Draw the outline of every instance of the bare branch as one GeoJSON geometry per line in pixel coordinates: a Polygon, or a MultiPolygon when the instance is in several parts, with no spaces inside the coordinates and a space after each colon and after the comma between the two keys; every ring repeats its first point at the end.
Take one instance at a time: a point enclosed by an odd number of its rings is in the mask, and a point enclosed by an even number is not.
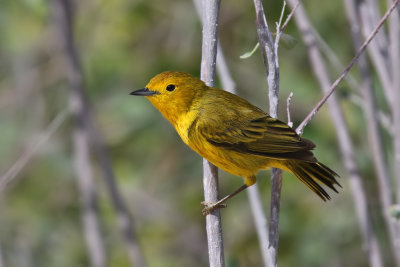
{"type": "MultiPolygon", "coordinates": [[[[221,79],[221,81],[223,89],[229,92],[234,93],[236,92],[236,86],[228,68],[220,43],[217,43],[217,51],[216,66],[219,78],[221,79]]],[[[202,16],[201,4],[201,0],[193,0],[196,10],[201,21],[202,21],[203,17],[202,16]]]]}
{"type": "Polygon", "coordinates": [[[1,245],[0,247],[0,267],[5,267],[5,263],[4,260],[1,245]]]}
{"type": "Polygon", "coordinates": [[[268,267],[270,266],[274,266],[273,256],[268,248],[269,246],[268,222],[261,202],[259,193],[258,184],[255,184],[247,189],[249,202],[250,202],[250,207],[252,211],[253,216],[258,238],[260,245],[261,253],[264,265],[264,266],[268,267]]]}
{"type": "Polygon", "coordinates": [[[294,13],[298,7],[301,3],[301,0],[298,0],[297,2],[292,9],[285,21],[283,25],[280,29],[281,32],[283,32],[287,26],[289,22],[294,14],[294,13]]]}
{"type": "MultiPolygon", "coordinates": [[[[382,143],[379,128],[377,121],[371,118],[375,117],[376,108],[374,100],[371,75],[366,57],[364,54],[359,57],[358,65],[360,72],[362,81],[361,92],[364,98],[363,107],[368,129],[368,134],[371,146],[373,158],[381,190],[385,190],[379,194],[388,194],[390,200],[390,189],[388,186],[389,178],[387,170],[386,161],[384,158],[382,143]]],[[[357,49],[362,42],[362,37],[361,30],[358,26],[359,14],[356,9],[356,2],[353,0],[345,0],[347,15],[351,29],[351,35],[353,39],[354,48],[357,49]]],[[[367,232],[363,234],[369,252],[370,262],[371,266],[383,266],[382,257],[379,248],[373,244],[367,242],[371,235],[367,232]]]]}
{"type": "MultiPolygon", "coordinates": [[[[376,120],[368,119],[375,117],[375,110],[376,110],[373,93],[371,75],[365,55],[361,55],[358,62],[359,67],[362,80],[361,91],[364,100],[362,108],[363,107],[368,127],[368,132],[372,149],[372,154],[374,157],[375,166],[378,176],[381,191],[382,203],[384,206],[389,207],[391,202],[392,196],[389,183],[390,180],[387,171],[386,160],[384,159],[383,150],[381,143],[381,137],[376,120]]],[[[356,9],[357,3],[353,0],[347,0],[345,1],[352,32],[353,43],[356,49],[362,42],[361,30],[356,26],[359,24],[357,18],[359,19],[359,14],[356,9]]]]}
{"type": "Polygon", "coordinates": [[[283,1],[283,6],[281,10],[281,13],[280,18],[278,23],[276,23],[276,35],[274,43],[274,51],[277,58],[278,55],[278,50],[279,42],[282,32],[281,30],[280,30],[283,17],[286,5],[286,1],[283,1]]]}
{"type": "Polygon", "coordinates": [[[116,183],[116,179],[114,173],[110,160],[109,155],[100,132],[95,126],[92,116],[88,118],[89,122],[91,139],[98,156],[101,169],[103,174],[103,178],[106,184],[106,188],[110,196],[111,201],[116,213],[118,226],[122,237],[125,242],[125,248],[128,254],[128,256],[131,262],[131,266],[141,267],[145,266],[144,258],[135,233],[133,225],[134,225],[133,219],[127,207],[119,189],[116,183]]]}
{"type": "MultiPolygon", "coordinates": [[[[393,79],[392,82],[392,90],[394,94],[394,98],[397,102],[400,98],[400,77],[399,73],[400,67],[400,13],[398,9],[398,12],[394,12],[392,16],[389,21],[390,47],[390,51],[392,67],[391,66],[393,79]]],[[[396,176],[397,186],[397,203],[400,204],[400,105],[396,104],[392,108],[394,132],[394,151],[395,161],[394,163],[396,176]]]]}
{"type": "Polygon", "coordinates": [[[73,135],[73,146],[75,165],[75,169],[77,177],[77,182],[80,192],[83,211],[82,216],[86,244],[89,251],[89,256],[92,267],[105,267],[107,263],[104,245],[100,229],[100,224],[98,216],[98,207],[93,175],[90,163],[89,143],[90,141],[90,130],[88,121],[89,113],[88,104],[85,97],[82,70],[74,42],[72,22],[73,24],[73,12],[70,0],[54,0],[53,9],[61,40],[64,49],[69,81],[71,85],[70,94],[70,110],[75,120],[75,127],[73,135]]]}
{"type": "MultiPolygon", "coordinates": [[[[399,1],[400,0],[395,0],[387,11],[381,19],[377,26],[376,26],[367,39],[359,49],[351,61],[331,86],[324,96],[321,100],[314,108],[297,128],[296,130],[300,135],[304,128],[308,123],[315,115],[318,111],[331,95],[337,87],[339,83],[343,80],[346,75],[357,61],[360,56],[364,51],[387,19],[391,13],[395,8],[399,1]]],[[[292,2],[294,1],[289,1],[292,2]]]]}
{"type": "MultiPolygon", "coordinates": [[[[385,157],[384,149],[382,145],[382,139],[377,121],[369,118],[375,117],[376,110],[376,106],[374,98],[371,75],[366,58],[363,54],[359,60],[358,64],[362,80],[362,93],[364,101],[362,106],[364,111],[367,124],[369,141],[374,164],[377,175],[378,182],[379,194],[386,224],[390,233],[389,238],[391,240],[392,248],[394,255],[398,254],[397,251],[395,239],[395,231],[392,224],[390,213],[390,204],[391,206],[393,196],[390,184],[390,177],[388,171],[387,161],[385,157]]],[[[353,0],[346,0],[346,4],[352,32],[353,43],[357,48],[361,43],[362,37],[361,30],[358,26],[360,18],[360,4],[353,0]]]]}
{"type": "Polygon", "coordinates": [[[218,42],[217,49],[217,66],[218,75],[221,80],[221,82],[223,89],[229,92],[234,93],[236,92],[236,85],[230,73],[220,44],[218,42]]]}
{"type": "Polygon", "coordinates": [[[67,109],[65,109],[58,114],[47,127],[40,135],[37,141],[28,148],[26,152],[21,155],[16,161],[0,178],[0,193],[6,188],[7,184],[11,182],[28,163],[37,151],[46,143],[59,127],[60,127],[67,117],[69,113],[67,109]]]}
{"type": "MultiPolygon", "coordinates": [[[[391,89],[391,70],[389,54],[388,48],[389,46],[387,35],[383,29],[374,37],[374,41],[369,45],[367,51],[370,56],[372,62],[383,86],[383,91],[387,101],[391,107],[394,103],[393,93],[391,89]]],[[[362,23],[362,28],[361,29],[365,37],[367,37],[369,33],[378,22],[380,16],[379,11],[379,7],[376,0],[357,1],[357,9],[360,14],[360,18],[362,23]]]]}
{"type": "MultiPolygon", "coordinates": [[[[208,0],[202,0],[202,15],[203,29],[201,71],[201,79],[209,86],[215,86],[215,81],[216,71],[215,67],[216,63],[217,47],[217,31],[220,1],[208,0]]],[[[222,228],[222,223],[219,209],[216,209],[206,216],[206,225],[208,245],[209,259],[210,266],[216,267],[225,266],[223,249],[222,228]]],[[[218,169],[204,158],[203,161],[203,181],[205,202],[214,202],[218,201],[218,169]]]]}
{"type": "Polygon", "coordinates": [[[269,99],[270,105],[269,109],[271,117],[277,118],[278,103],[279,85],[279,65],[277,61],[277,55],[275,54],[274,43],[271,32],[269,30],[266,20],[262,4],[260,0],[254,0],[254,3],[256,11],[256,17],[257,29],[258,37],[260,45],[260,49],[267,76],[267,81],[269,89],[269,99]]]}
{"type": "MultiPolygon", "coordinates": [[[[277,51],[266,21],[263,6],[260,0],[254,0],[256,15],[257,30],[261,53],[266,72],[269,91],[269,110],[272,117],[277,118],[278,113],[279,75],[279,65],[277,51]]],[[[277,256],[279,236],[279,223],[280,201],[282,182],[282,171],[278,169],[272,168],[271,171],[271,194],[270,215],[269,236],[268,257],[272,257],[273,266],[277,266],[277,256]]]]}
{"type": "Polygon", "coordinates": [[[271,168],[271,196],[270,215],[269,236],[268,257],[272,257],[273,262],[273,266],[277,266],[278,255],[279,233],[279,226],[280,204],[280,200],[282,184],[282,170],[274,168],[271,168]]]}
{"type": "Polygon", "coordinates": [[[78,55],[73,42],[71,6],[66,2],[60,3],[57,12],[60,17],[59,22],[64,33],[63,40],[66,51],[66,58],[70,82],[72,86],[70,96],[70,107],[71,111],[74,115],[77,126],[75,130],[74,139],[75,157],[82,159],[77,161],[77,174],[79,178],[79,185],[83,198],[85,231],[86,237],[91,255],[92,264],[95,266],[102,266],[106,265],[104,251],[101,239],[96,207],[96,201],[89,154],[90,144],[91,141],[97,151],[96,155],[98,156],[103,173],[103,177],[113,205],[116,211],[118,223],[132,267],[133,266],[143,267],[144,263],[140,248],[137,242],[133,228],[133,220],[124,202],[116,184],[114,175],[107,151],[104,146],[103,140],[100,133],[95,127],[89,104],[84,90],[83,75],[80,65],[78,55]]]}
{"type": "Polygon", "coordinates": [[[293,92],[290,92],[290,93],[287,99],[287,114],[288,122],[287,124],[291,127],[293,127],[293,122],[291,121],[290,108],[290,103],[293,96],[293,92]]]}
{"type": "MultiPolygon", "coordinates": [[[[400,77],[399,73],[400,67],[400,13],[399,8],[392,16],[389,21],[390,53],[392,75],[392,83],[391,90],[393,94],[393,98],[396,103],[392,106],[393,122],[394,133],[393,137],[394,155],[394,167],[395,179],[397,186],[395,190],[397,195],[397,205],[393,205],[390,207],[397,207],[397,211],[399,211],[400,205],[400,107],[397,102],[400,98],[400,77]]],[[[400,265],[400,244],[400,219],[393,216],[391,216],[392,223],[394,228],[393,242],[396,252],[395,256],[399,267],[400,265]]]]}
{"type": "MultiPolygon", "coordinates": [[[[363,237],[366,244],[366,252],[370,257],[371,266],[382,266],[382,261],[379,249],[376,235],[372,227],[368,210],[367,199],[363,184],[363,180],[358,169],[354,153],[353,145],[343,113],[338,101],[336,95],[332,95],[328,102],[328,106],[331,112],[339,142],[339,146],[342,154],[343,163],[347,170],[352,191],[356,210],[363,237]]],[[[308,49],[310,61],[315,75],[317,78],[321,88],[325,93],[330,91],[330,78],[326,66],[318,48],[315,44],[315,37],[312,33],[309,20],[305,12],[304,8],[300,7],[295,15],[296,23],[302,34],[303,39],[308,49]]],[[[294,5],[295,0],[289,0],[290,5],[294,5]]],[[[300,133],[302,129],[300,125],[297,129],[300,133]]]]}

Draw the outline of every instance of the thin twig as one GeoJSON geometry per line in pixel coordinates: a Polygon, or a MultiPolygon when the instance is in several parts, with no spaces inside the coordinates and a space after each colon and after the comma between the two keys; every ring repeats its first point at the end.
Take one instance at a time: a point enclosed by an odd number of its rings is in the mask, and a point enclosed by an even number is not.
{"type": "MultiPolygon", "coordinates": [[[[215,86],[216,67],[218,17],[219,15],[220,0],[202,0],[202,17],[203,27],[201,71],[201,79],[209,86],[215,86]]],[[[215,267],[225,266],[223,249],[222,224],[219,208],[206,215],[206,225],[208,245],[209,261],[210,266],[215,267]]],[[[204,158],[203,161],[203,181],[205,202],[214,202],[218,201],[218,169],[204,158]]]]}
{"type": "Polygon", "coordinates": [[[281,38],[282,31],[280,30],[283,17],[286,6],[286,1],[283,1],[283,6],[281,10],[281,13],[280,18],[278,23],[276,23],[276,34],[274,42],[274,50],[276,55],[278,55],[278,51],[280,36],[281,38]]]}
{"type": "Polygon", "coordinates": [[[68,109],[66,109],[57,114],[57,115],[47,127],[40,135],[37,141],[28,148],[26,152],[21,155],[15,162],[0,178],[0,192],[2,192],[11,181],[16,178],[19,173],[28,163],[37,151],[44,145],[63,123],[67,117],[69,113],[68,109]]]}
{"type": "Polygon", "coordinates": [[[353,58],[343,71],[331,86],[324,96],[307,116],[303,121],[297,128],[296,131],[300,134],[302,134],[304,128],[308,123],[315,115],[331,95],[337,87],[339,83],[343,80],[346,75],[357,61],[360,56],[364,51],[368,45],[372,40],[387,19],[391,13],[396,7],[399,1],[400,0],[395,0],[387,11],[381,19],[378,24],[375,28],[371,33],[367,39],[359,49],[353,58]]]}
{"type": "Polygon", "coordinates": [[[287,17],[284,23],[280,29],[280,32],[283,32],[287,26],[289,22],[294,14],[294,13],[298,7],[301,3],[301,0],[298,0],[297,3],[296,3],[287,17]]]}

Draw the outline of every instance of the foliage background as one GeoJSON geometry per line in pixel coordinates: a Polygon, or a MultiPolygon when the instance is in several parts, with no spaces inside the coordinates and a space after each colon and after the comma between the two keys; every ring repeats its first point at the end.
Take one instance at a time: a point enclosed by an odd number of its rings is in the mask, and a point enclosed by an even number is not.
{"type": "MultiPolygon", "coordinates": [[[[97,123],[106,140],[120,188],[134,218],[136,231],[148,266],[206,266],[208,261],[204,222],[201,212],[202,190],[201,158],[184,145],[168,122],[143,98],[129,96],[129,91],[144,87],[150,78],[163,70],[180,70],[199,76],[201,49],[201,27],[192,2],[183,0],[170,1],[160,0],[90,0],[75,2],[75,37],[84,69],[86,89],[95,112],[97,123]]],[[[0,195],[0,249],[5,266],[85,266],[89,264],[82,234],[79,195],[76,185],[71,148],[71,120],[67,119],[0,195]]],[[[0,174],[4,174],[38,138],[54,117],[68,106],[68,85],[59,41],[56,36],[50,1],[38,0],[0,0],[0,174]]],[[[280,266],[367,266],[346,174],[340,161],[336,138],[328,111],[324,107],[305,129],[304,137],[312,140],[317,146],[315,153],[319,160],[338,172],[343,189],[328,202],[324,203],[290,174],[285,174],[282,194],[279,259],[280,266]]],[[[252,49],[257,40],[254,9],[251,1],[222,1],[219,29],[221,45],[236,83],[239,94],[266,111],[268,102],[264,67],[258,53],[246,60],[239,59],[240,55],[252,49]]],[[[292,119],[297,126],[322,96],[311,72],[304,46],[292,22],[286,31],[300,41],[293,49],[280,49],[281,92],[280,119],[286,121],[285,101],[290,92],[294,92],[291,108],[292,119]]],[[[247,198],[244,193],[231,200],[228,208],[222,211],[225,252],[228,266],[261,266],[261,256],[247,198]]],[[[353,54],[342,1],[326,1],[308,0],[303,2],[318,31],[344,62],[348,62],[353,54]]],[[[382,225],[373,171],[366,140],[364,119],[359,108],[350,101],[351,92],[343,82],[339,92],[350,128],[364,176],[376,230],[382,225]]],[[[103,234],[111,266],[128,266],[128,261],[120,235],[115,226],[115,214],[102,181],[96,177],[100,203],[103,234]]],[[[242,185],[242,179],[220,171],[221,196],[242,185]]],[[[264,1],[266,14],[271,28],[280,17],[281,1],[264,1]]],[[[265,205],[269,202],[269,179],[265,170],[257,176],[265,205]]],[[[99,176],[98,162],[93,160],[94,175],[99,176]]],[[[382,230],[379,237],[385,242],[385,234],[382,230]]]]}

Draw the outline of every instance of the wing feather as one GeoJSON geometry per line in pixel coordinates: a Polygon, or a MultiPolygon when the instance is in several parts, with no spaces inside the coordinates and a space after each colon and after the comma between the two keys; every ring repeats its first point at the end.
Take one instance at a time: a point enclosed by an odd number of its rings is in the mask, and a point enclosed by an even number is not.
{"type": "Polygon", "coordinates": [[[209,125],[209,122],[202,120],[197,120],[197,132],[204,137],[207,141],[216,146],[223,147],[239,152],[249,154],[261,155],[274,158],[289,159],[302,159],[311,161],[315,161],[313,154],[309,150],[313,149],[315,146],[311,141],[300,138],[294,130],[284,123],[265,114],[264,116],[247,122],[239,121],[226,121],[217,126],[209,125]]]}
{"type": "Polygon", "coordinates": [[[188,135],[198,134],[208,142],[217,147],[223,147],[241,153],[258,155],[280,159],[299,159],[314,162],[315,159],[311,151],[315,146],[311,141],[299,137],[295,131],[285,123],[271,117],[266,113],[260,109],[252,105],[247,101],[232,94],[217,90],[220,92],[210,91],[213,95],[207,98],[209,102],[203,102],[197,117],[189,129],[188,135]],[[235,102],[234,106],[227,104],[227,102],[235,102]]]}

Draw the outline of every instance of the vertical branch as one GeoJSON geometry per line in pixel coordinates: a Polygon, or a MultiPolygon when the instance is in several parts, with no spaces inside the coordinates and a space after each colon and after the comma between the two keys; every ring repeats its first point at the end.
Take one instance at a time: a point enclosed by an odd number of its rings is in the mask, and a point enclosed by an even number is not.
{"type": "Polygon", "coordinates": [[[71,86],[70,93],[70,109],[75,121],[75,127],[73,135],[73,147],[76,173],[80,192],[83,211],[82,215],[85,239],[88,248],[91,265],[95,267],[103,267],[107,265],[104,244],[102,239],[98,214],[99,213],[95,188],[93,179],[93,175],[90,164],[89,145],[90,137],[88,119],[89,113],[87,101],[84,94],[83,75],[77,52],[75,47],[73,35],[73,12],[70,0],[55,0],[53,8],[62,44],[64,48],[67,66],[68,78],[71,86]]]}
{"type": "MultiPolygon", "coordinates": [[[[143,257],[136,239],[133,227],[133,220],[124,202],[116,184],[112,167],[100,133],[95,127],[91,113],[90,107],[84,91],[83,76],[77,52],[74,45],[72,29],[72,13],[68,1],[62,1],[63,8],[65,13],[65,19],[62,23],[66,36],[64,42],[65,44],[69,69],[69,78],[72,86],[70,99],[71,103],[70,108],[75,118],[77,125],[74,137],[74,144],[77,163],[79,181],[81,193],[88,196],[83,198],[83,204],[87,209],[84,216],[85,225],[85,232],[89,231],[87,238],[93,241],[87,241],[90,243],[92,254],[101,254],[101,256],[92,256],[92,262],[94,266],[104,266],[105,262],[103,245],[101,243],[100,232],[96,217],[97,209],[96,199],[94,189],[92,173],[90,166],[90,158],[89,154],[90,144],[92,141],[97,151],[105,182],[113,205],[117,213],[118,223],[120,230],[125,242],[127,252],[132,265],[140,267],[144,265],[143,257]],[[96,211],[93,216],[91,209],[95,209],[96,211]],[[94,224],[94,229],[86,229],[90,227],[94,224]]],[[[59,2],[59,9],[61,6],[61,2],[59,2]]]]}
{"type": "MultiPolygon", "coordinates": [[[[344,116],[338,101],[335,95],[331,95],[328,104],[334,122],[335,128],[339,141],[339,146],[343,157],[343,163],[347,170],[350,179],[350,183],[352,191],[356,210],[363,237],[366,244],[366,252],[370,257],[370,266],[382,266],[382,260],[379,249],[376,235],[372,227],[368,210],[367,199],[363,184],[363,180],[359,172],[354,153],[353,144],[345,121],[344,116]]],[[[321,89],[325,92],[325,96],[332,93],[330,86],[331,82],[329,76],[325,63],[316,44],[315,36],[313,36],[310,25],[311,25],[303,7],[299,7],[295,16],[296,23],[302,35],[303,40],[307,47],[311,64],[315,75],[320,85],[321,89]]],[[[293,6],[295,4],[295,0],[289,0],[289,4],[293,6]]],[[[299,126],[298,131],[302,130],[303,123],[299,126]]]]}
{"type": "MultiPolygon", "coordinates": [[[[376,108],[373,93],[371,74],[369,70],[368,63],[365,55],[361,55],[358,62],[362,83],[361,92],[364,98],[363,107],[368,130],[369,141],[371,145],[372,153],[376,171],[380,180],[388,182],[389,178],[386,163],[384,156],[381,138],[379,128],[377,121],[371,118],[375,117],[376,108]]],[[[361,30],[359,27],[359,15],[356,9],[356,4],[354,0],[345,0],[347,15],[351,29],[351,34],[355,50],[362,45],[362,37],[361,30]]],[[[371,266],[382,266],[382,259],[380,251],[378,247],[374,247],[373,243],[368,242],[369,234],[367,233],[363,233],[364,239],[367,244],[367,252],[369,256],[371,266]]],[[[368,229],[362,229],[364,232],[368,229]]]]}
{"type": "MultiPolygon", "coordinates": [[[[378,179],[379,188],[382,207],[384,210],[384,217],[390,234],[389,238],[391,241],[394,254],[396,256],[398,249],[396,249],[393,232],[394,232],[391,225],[391,219],[389,213],[390,204],[392,200],[392,193],[390,187],[390,175],[389,177],[387,162],[384,156],[384,149],[382,145],[382,139],[377,121],[373,119],[377,110],[374,98],[371,75],[368,67],[368,63],[365,56],[361,56],[358,63],[362,80],[362,94],[364,99],[363,108],[367,124],[369,141],[375,167],[378,179]]],[[[357,3],[353,0],[347,0],[345,1],[351,28],[353,41],[355,48],[360,46],[362,38],[361,30],[359,26],[360,16],[360,9],[357,3]]]]}
{"type": "Polygon", "coordinates": [[[267,80],[269,91],[269,99],[270,105],[269,109],[271,117],[277,118],[278,103],[279,85],[279,67],[277,57],[275,50],[274,41],[268,27],[265,16],[262,3],[260,0],[254,0],[256,15],[257,31],[260,47],[260,49],[267,76],[267,80]]]}
{"type": "MultiPolygon", "coordinates": [[[[369,70],[367,61],[365,56],[361,55],[358,61],[358,66],[360,70],[362,84],[362,88],[361,92],[364,100],[363,105],[364,112],[365,114],[372,151],[371,151],[374,158],[374,162],[378,178],[381,182],[381,193],[380,194],[384,196],[382,203],[386,203],[385,206],[390,205],[392,197],[389,183],[390,179],[388,173],[383,151],[379,129],[376,120],[370,119],[368,118],[373,118],[376,111],[372,85],[371,74],[369,70]]],[[[360,18],[358,11],[356,8],[356,4],[355,0],[346,0],[345,2],[351,29],[354,47],[357,49],[361,44],[362,39],[359,24],[358,18],[360,18]]]]}
{"type": "Polygon", "coordinates": [[[254,220],[255,225],[260,246],[263,262],[266,267],[274,266],[274,262],[276,262],[276,259],[274,259],[272,254],[269,249],[269,243],[270,245],[269,239],[268,222],[263,209],[259,192],[258,186],[259,185],[255,184],[247,189],[250,206],[254,220]]]}
{"type": "MultiPolygon", "coordinates": [[[[394,99],[399,100],[400,98],[400,75],[397,73],[400,69],[400,16],[399,11],[393,14],[390,20],[390,50],[391,54],[393,75],[392,88],[394,95],[394,99]]],[[[394,147],[395,163],[394,161],[397,186],[397,202],[400,206],[400,105],[396,104],[393,108],[392,113],[393,113],[394,131],[394,147]]]]}
{"type": "Polygon", "coordinates": [[[202,42],[202,48],[201,71],[201,79],[209,86],[215,86],[216,68],[217,44],[217,39],[218,21],[219,13],[220,1],[202,0],[202,14],[203,28],[202,33],[203,37],[202,42]]]}
{"type": "MultiPolygon", "coordinates": [[[[209,86],[215,86],[217,45],[217,35],[220,0],[202,0],[202,14],[203,28],[201,71],[201,79],[209,86]]],[[[206,225],[208,245],[209,259],[210,266],[215,267],[224,266],[223,240],[222,237],[222,223],[219,208],[206,215],[206,225]]],[[[218,169],[204,158],[203,161],[203,181],[205,202],[214,202],[218,201],[218,169]]]]}
{"type": "MultiPolygon", "coordinates": [[[[397,12],[393,13],[389,21],[389,29],[390,47],[389,49],[391,61],[392,79],[392,83],[391,90],[396,101],[400,100],[400,77],[399,73],[400,67],[400,12],[398,6],[397,12]]],[[[394,131],[393,139],[394,153],[394,167],[395,179],[397,186],[395,190],[396,194],[397,210],[400,211],[400,105],[397,103],[392,106],[392,111],[394,131]]],[[[391,220],[394,226],[394,232],[393,241],[395,245],[395,249],[397,252],[395,256],[399,267],[400,265],[400,219],[392,216],[391,220]]]]}
{"type": "MultiPolygon", "coordinates": [[[[381,33],[381,37],[376,44],[370,47],[370,53],[373,65],[374,64],[382,82],[385,95],[393,113],[394,123],[394,127],[396,127],[395,113],[398,105],[394,102],[396,99],[395,93],[399,90],[395,83],[399,78],[398,69],[392,69],[399,67],[398,63],[400,54],[399,51],[399,36],[395,37],[399,29],[396,29],[396,20],[398,20],[398,12],[394,12],[390,20],[390,41],[389,52],[387,43],[386,36],[381,33]]],[[[379,193],[382,208],[383,216],[389,232],[389,238],[391,242],[391,246],[397,265],[400,266],[400,255],[398,252],[400,248],[400,227],[398,221],[390,215],[390,210],[394,200],[391,182],[383,150],[381,146],[380,133],[375,121],[368,119],[369,131],[372,148],[372,152],[378,179],[379,193]]],[[[357,3],[356,9],[360,14],[360,18],[363,22],[363,28],[365,32],[370,26],[370,16],[374,11],[374,2],[368,1],[368,5],[357,3]]],[[[376,112],[373,101],[372,91],[371,92],[364,92],[365,105],[368,118],[376,112]]],[[[395,8],[399,1],[391,1],[390,11],[395,8]]],[[[396,151],[396,129],[393,136],[394,151],[396,151]]],[[[399,167],[396,164],[396,152],[395,153],[395,169],[399,167]]]]}
{"type": "Polygon", "coordinates": [[[0,246],[0,267],[5,267],[4,261],[2,253],[2,250],[0,246]]]}
{"type": "MultiPolygon", "coordinates": [[[[375,69],[381,81],[384,90],[383,91],[387,101],[391,108],[394,104],[394,100],[393,93],[391,89],[391,69],[389,56],[388,51],[388,42],[387,37],[384,31],[380,31],[374,40],[369,46],[367,50],[370,56],[372,64],[375,66],[375,69]]],[[[378,23],[379,19],[379,8],[376,0],[368,0],[364,1],[358,1],[357,6],[360,12],[360,17],[362,24],[362,29],[364,36],[368,36],[368,33],[372,31],[373,27],[378,23]]]]}
{"type": "Polygon", "coordinates": [[[223,89],[227,91],[232,93],[236,93],[236,86],[234,81],[231,75],[226,62],[225,59],[222,49],[219,43],[218,42],[217,49],[217,70],[219,78],[220,78],[223,89]]]}
{"type": "MultiPolygon", "coordinates": [[[[271,32],[269,31],[262,4],[260,0],[254,0],[256,15],[257,32],[263,61],[267,75],[267,80],[269,91],[269,110],[272,117],[277,118],[278,108],[279,80],[279,68],[277,51],[275,47],[271,32]]],[[[273,266],[277,266],[277,256],[279,236],[279,223],[280,203],[280,199],[282,183],[282,171],[278,169],[272,168],[271,171],[271,195],[270,214],[269,237],[269,242],[268,251],[266,251],[272,259],[273,266]]]]}
{"type": "Polygon", "coordinates": [[[125,242],[125,246],[132,266],[141,267],[145,266],[144,258],[141,251],[133,226],[134,224],[133,219],[127,207],[116,183],[114,172],[112,167],[107,149],[105,147],[103,139],[100,133],[96,128],[92,116],[89,117],[91,139],[97,152],[96,155],[98,156],[100,165],[109,195],[110,195],[111,202],[116,212],[118,225],[121,235],[125,242]]]}

